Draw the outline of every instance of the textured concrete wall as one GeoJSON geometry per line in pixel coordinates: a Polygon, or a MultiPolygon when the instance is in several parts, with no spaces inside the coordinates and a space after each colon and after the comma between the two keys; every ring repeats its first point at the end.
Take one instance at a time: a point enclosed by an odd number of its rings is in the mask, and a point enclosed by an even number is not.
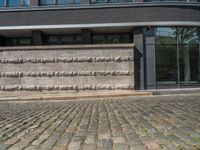
{"type": "Polygon", "coordinates": [[[91,45],[69,46],[48,46],[26,47],[0,48],[0,91],[49,91],[56,90],[60,91],[67,90],[104,90],[127,89],[134,89],[134,80],[133,45],[129,44],[122,45],[91,45]]]}

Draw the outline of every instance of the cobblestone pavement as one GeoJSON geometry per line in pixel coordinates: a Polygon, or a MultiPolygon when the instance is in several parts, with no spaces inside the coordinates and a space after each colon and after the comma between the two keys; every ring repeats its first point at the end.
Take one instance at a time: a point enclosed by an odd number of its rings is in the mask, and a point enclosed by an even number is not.
{"type": "Polygon", "coordinates": [[[143,150],[157,150],[161,149],[166,150],[200,150],[200,94],[194,94],[192,95],[153,96],[145,97],[109,98],[105,99],[94,99],[70,101],[27,102],[0,102],[0,150],[8,149],[11,150],[39,150],[77,150],[81,149],[86,150],[143,150]]]}

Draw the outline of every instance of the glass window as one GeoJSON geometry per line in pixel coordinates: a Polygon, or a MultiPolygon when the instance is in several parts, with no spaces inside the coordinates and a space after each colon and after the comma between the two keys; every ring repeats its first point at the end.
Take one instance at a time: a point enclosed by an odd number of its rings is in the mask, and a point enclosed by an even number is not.
{"type": "Polygon", "coordinates": [[[47,44],[57,45],[72,44],[78,44],[82,43],[82,39],[81,35],[76,35],[76,34],[74,35],[49,35],[47,38],[47,44]]]}
{"type": "Polygon", "coordinates": [[[57,4],[61,5],[66,4],[68,4],[69,0],[58,0],[57,3],[57,4]]]}
{"type": "Polygon", "coordinates": [[[40,5],[54,5],[55,3],[54,2],[56,1],[52,0],[40,0],[40,5]]]}
{"type": "Polygon", "coordinates": [[[173,28],[167,27],[165,28],[157,28],[156,33],[156,44],[175,44],[177,43],[176,34],[176,28],[173,28]]]}
{"type": "Polygon", "coordinates": [[[14,7],[25,6],[29,6],[30,4],[30,0],[0,0],[0,7],[14,7]]]}
{"type": "Polygon", "coordinates": [[[10,7],[20,6],[20,0],[7,0],[7,6],[10,7]]]}
{"type": "Polygon", "coordinates": [[[6,46],[16,46],[17,44],[17,40],[15,39],[7,39],[6,42],[6,46]]]}
{"type": "Polygon", "coordinates": [[[132,42],[131,38],[132,39],[130,34],[128,33],[117,33],[119,34],[115,33],[117,34],[113,33],[115,34],[94,34],[92,38],[93,38],[93,43],[97,44],[110,43],[130,43],[132,42]]]}
{"type": "Polygon", "coordinates": [[[74,4],[80,4],[80,0],[74,0],[74,4]]]}
{"type": "Polygon", "coordinates": [[[182,44],[179,46],[180,52],[180,78],[181,84],[190,84],[199,83],[200,79],[199,69],[200,65],[200,57],[198,45],[182,44]]]}
{"type": "Polygon", "coordinates": [[[80,2],[80,0],[41,0],[40,3],[40,5],[59,5],[74,4],[79,4],[80,2]]]}
{"type": "Polygon", "coordinates": [[[106,39],[104,35],[93,35],[93,43],[97,44],[101,44],[106,43],[106,39]]]}
{"type": "Polygon", "coordinates": [[[29,6],[30,4],[30,0],[23,0],[23,5],[25,6],[29,6]]]}
{"type": "Polygon", "coordinates": [[[178,39],[180,44],[198,44],[199,42],[198,33],[198,29],[196,28],[177,28],[177,33],[178,39]]]}
{"type": "Polygon", "coordinates": [[[93,4],[104,3],[118,3],[129,2],[133,2],[133,0],[92,0],[90,1],[92,5],[93,4]]]}
{"type": "Polygon", "coordinates": [[[0,7],[3,7],[4,5],[4,0],[0,0],[0,7]]]}
{"type": "Polygon", "coordinates": [[[31,39],[27,38],[21,38],[23,39],[19,39],[19,45],[31,45],[31,39]]]}
{"type": "Polygon", "coordinates": [[[177,64],[176,66],[177,58],[176,56],[177,52],[177,46],[175,45],[156,45],[156,74],[157,82],[167,83],[170,84],[176,84],[177,80],[177,64]]]}
{"type": "Polygon", "coordinates": [[[31,45],[32,43],[32,42],[31,38],[10,38],[6,39],[6,40],[5,44],[6,42],[6,46],[20,46],[31,45]]]}
{"type": "Polygon", "coordinates": [[[191,28],[177,27],[171,28],[167,27],[169,28],[157,28],[156,33],[156,73],[157,83],[165,83],[169,84],[173,82],[172,81],[179,86],[186,86],[194,84],[200,84],[200,47],[199,42],[200,44],[200,38],[198,33],[200,32],[198,28],[191,28]]]}

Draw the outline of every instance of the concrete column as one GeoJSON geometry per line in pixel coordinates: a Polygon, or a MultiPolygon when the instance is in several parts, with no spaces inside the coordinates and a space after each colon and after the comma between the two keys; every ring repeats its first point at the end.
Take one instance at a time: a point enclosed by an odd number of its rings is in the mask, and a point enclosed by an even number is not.
{"type": "Polygon", "coordinates": [[[39,0],[30,0],[30,6],[39,6],[39,0]]]}
{"type": "Polygon", "coordinates": [[[156,89],[156,64],[155,59],[156,61],[155,54],[155,28],[151,27],[147,27],[149,28],[144,29],[144,35],[145,51],[146,55],[145,57],[146,61],[145,59],[146,71],[145,70],[146,77],[146,88],[149,89],[156,89]]]}
{"type": "Polygon", "coordinates": [[[82,31],[82,43],[85,44],[91,44],[92,43],[92,39],[91,30],[89,29],[82,29],[81,33],[82,31]]]}
{"type": "Polygon", "coordinates": [[[138,90],[144,90],[145,88],[145,76],[144,71],[145,67],[144,65],[144,61],[145,57],[144,59],[145,54],[144,49],[144,45],[143,28],[141,27],[138,27],[134,28],[134,34],[133,32],[134,40],[134,46],[135,44],[134,51],[134,63],[135,79],[135,89],[138,90]]]}
{"type": "Polygon", "coordinates": [[[41,31],[37,30],[33,30],[32,33],[33,46],[34,45],[43,45],[44,43],[44,35],[41,31]]]}

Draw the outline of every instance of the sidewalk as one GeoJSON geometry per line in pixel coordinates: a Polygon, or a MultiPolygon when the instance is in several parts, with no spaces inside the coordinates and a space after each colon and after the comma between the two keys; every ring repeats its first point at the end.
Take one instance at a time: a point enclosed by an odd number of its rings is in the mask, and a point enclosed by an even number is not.
{"type": "Polygon", "coordinates": [[[59,93],[35,93],[29,94],[31,93],[17,94],[12,94],[12,92],[7,94],[1,94],[0,92],[0,101],[19,101],[44,100],[67,100],[74,99],[93,98],[98,98],[111,97],[130,96],[146,96],[151,95],[154,93],[150,91],[139,91],[121,90],[116,90],[114,91],[87,91],[64,93],[65,92],[59,93]]]}

